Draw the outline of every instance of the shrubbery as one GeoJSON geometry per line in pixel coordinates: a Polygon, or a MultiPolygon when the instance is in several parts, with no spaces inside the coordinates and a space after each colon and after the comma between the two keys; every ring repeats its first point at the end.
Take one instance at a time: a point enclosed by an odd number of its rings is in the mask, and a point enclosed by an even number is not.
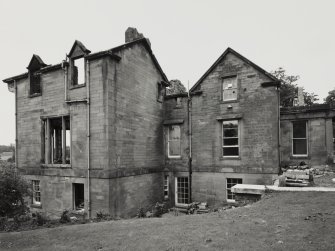
{"type": "Polygon", "coordinates": [[[2,161],[0,164],[0,217],[13,217],[19,215],[24,215],[29,209],[25,203],[24,200],[25,197],[30,195],[29,183],[19,175],[20,174],[15,173],[13,165],[4,164],[2,161]]]}

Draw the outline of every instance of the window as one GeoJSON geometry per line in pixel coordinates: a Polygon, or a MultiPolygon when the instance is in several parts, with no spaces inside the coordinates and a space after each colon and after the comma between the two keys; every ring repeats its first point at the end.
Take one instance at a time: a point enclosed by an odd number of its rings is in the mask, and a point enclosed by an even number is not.
{"type": "Polygon", "coordinates": [[[178,97],[174,100],[176,101],[176,105],[175,108],[182,108],[182,98],[180,97],[178,97]]]}
{"type": "Polygon", "coordinates": [[[40,75],[41,74],[36,71],[31,71],[33,70],[29,71],[30,90],[30,95],[39,94],[41,94],[41,90],[40,75]]]}
{"type": "Polygon", "coordinates": [[[43,120],[43,128],[44,144],[43,148],[44,162],[46,164],[70,164],[70,145],[71,139],[70,120],[70,116],[61,116],[63,117],[50,118],[43,120]]]}
{"type": "Polygon", "coordinates": [[[163,102],[164,95],[165,91],[165,88],[164,88],[162,83],[158,82],[157,85],[157,101],[159,102],[163,102]]]}
{"type": "Polygon", "coordinates": [[[308,154],[307,137],[307,121],[294,121],[296,122],[292,122],[293,128],[292,147],[292,152],[294,156],[305,156],[308,154]]]}
{"type": "Polygon", "coordinates": [[[238,178],[227,178],[226,183],[227,199],[228,203],[230,200],[230,202],[234,202],[235,200],[235,195],[231,190],[232,187],[237,184],[242,184],[242,179],[238,178]]]}
{"type": "Polygon", "coordinates": [[[81,58],[71,60],[71,82],[73,86],[81,85],[85,84],[85,60],[83,57],[81,58]]]}
{"type": "Polygon", "coordinates": [[[73,206],[74,210],[79,210],[84,209],[85,204],[84,201],[84,184],[77,183],[73,183],[73,206]]]}
{"type": "Polygon", "coordinates": [[[222,87],[222,100],[224,101],[237,100],[237,77],[235,76],[233,77],[231,77],[223,78],[222,87]]]}
{"type": "Polygon", "coordinates": [[[176,199],[176,204],[183,205],[189,204],[189,190],[188,177],[176,177],[176,196],[175,201],[176,199]]]}
{"type": "Polygon", "coordinates": [[[239,155],[239,137],[238,122],[239,121],[236,120],[232,121],[223,121],[222,126],[222,132],[223,138],[222,136],[223,157],[238,157],[239,155]]]}
{"type": "Polygon", "coordinates": [[[168,175],[164,175],[164,198],[165,200],[169,198],[169,177],[168,175]]]}
{"type": "Polygon", "coordinates": [[[32,201],[33,205],[41,205],[41,198],[40,185],[40,181],[38,180],[32,180],[32,196],[33,194],[32,201]]]}
{"type": "Polygon", "coordinates": [[[176,158],[180,157],[181,148],[180,145],[180,134],[181,136],[180,126],[178,125],[170,125],[168,128],[168,157],[171,158],[176,158]]]}

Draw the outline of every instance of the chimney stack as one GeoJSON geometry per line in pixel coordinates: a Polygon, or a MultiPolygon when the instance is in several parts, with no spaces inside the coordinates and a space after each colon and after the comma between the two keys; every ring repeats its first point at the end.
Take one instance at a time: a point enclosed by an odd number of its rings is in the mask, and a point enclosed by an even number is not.
{"type": "Polygon", "coordinates": [[[138,32],[136,28],[128,27],[128,28],[125,33],[125,42],[128,43],[133,41],[136,40],[143,38],[144,38],[143,34],[138,32]]]}
{"type": "Polygon", "coordinates": [[[304,106],[305,104],[304,100],[303,91],[304,90],[303,87],[298,87],[298,96],[297,94],[298,100],[298,106],[304,106]]]}

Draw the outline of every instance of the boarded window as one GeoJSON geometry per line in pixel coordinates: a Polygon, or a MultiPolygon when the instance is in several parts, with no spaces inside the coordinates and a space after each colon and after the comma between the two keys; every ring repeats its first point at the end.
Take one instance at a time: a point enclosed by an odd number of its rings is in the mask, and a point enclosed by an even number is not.
{"type": "Polygon", "coordinates": [[[188,204],[189,202],[189,188],[188,177],[176,177],[176,204],[188,204]]]}
{"type": "Polygon", "coordinates": [[[180,144],[180,136],[181,134],[179,125],[170,125],[168,128],[168,157],[180,157],[180,153],[181,149],[180,144]]]}
{"type": "Polygon", "coordinates": [[[40,181],[38,180],[32,180],[32,201],[34,205],[40,205],[41,203],[41,196],[40,185],[40,181]]]}
{"type": "Polygon", "coordinates": [[[223,139],[222,143],[223,151],[223,156],[232,156],[234,157],[239,156],[239,140],[238,121],[236,120],[232,121],[223,121],[222,126],[222,135],[223,135],[222,139],[223,139]]]}
{"type": "Polygon", "coordinates": [[[292,148],[293,155],[307,155],[308,151],[307,142],[307,121],[294,121],[296,122],[292,122],[293,128],[292,148]]]}
{"type": "Polygon", "coordinates": [[[227,178],[226,183],[227,199],[227,201],[235,201],[235,195],[231,190],[231,188],[237,184],[242,184],[242,179],[238,178],[227,178]]]}
{"type": "Polygon", "coordinates": [[[225,101],[236,100],[237,98],[237,78],[236,76],[234,77],[224,78],[222,84],[222,100],[225,101]]]}

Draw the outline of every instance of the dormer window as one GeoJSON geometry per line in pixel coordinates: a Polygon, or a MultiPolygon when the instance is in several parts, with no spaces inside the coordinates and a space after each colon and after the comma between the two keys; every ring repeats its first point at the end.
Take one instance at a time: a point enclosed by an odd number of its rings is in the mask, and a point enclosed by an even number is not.
{"type": "Polygon", "coordinates": [[[70,82],[72,87],[79,86],[84,86],[85,84],[86,78],[85,80],[86,66],[85,68],[86,61],[85,56],[89,54],[90,52],[80,41],[76,40],[72,47],[68,56],[70,59],[70,82]]]}
{"type": "Polygon", "coordinates": [[[40,73],[39,73],[36,71],[29,71],[29,75],[30,89],[30,95],[41,94],[41,88],[40,73]]]}
{"type": "Polygon", "coordinates": [[[42,91],[41,82],[41,76],[40,69],[46,66],[46,65],[39,56],[34,54],[27,68],[28,69],[29,79],[29,96],[32,97],[41,95],[42,91]]]}
{"type": "Polygon", "coordinates": [[[83,57],[71,61],[71,74],[72,86],[82,85],[85,84],[85,60],[83,57]]]}

